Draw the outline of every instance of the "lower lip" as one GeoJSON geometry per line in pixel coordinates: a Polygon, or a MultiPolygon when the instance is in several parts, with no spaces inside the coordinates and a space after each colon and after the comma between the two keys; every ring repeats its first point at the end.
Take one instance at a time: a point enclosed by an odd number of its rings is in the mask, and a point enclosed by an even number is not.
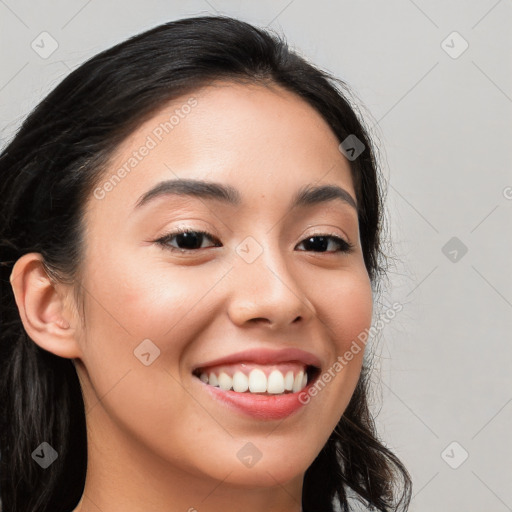
{"type": "Polygon", "coordinates": [[[198,379],[196,379],[209,394],[215,399],[233,409],[241,412],[256,419],[269,420],[283,419],[298,411],[304,405],[299,399],[300,394],[307,392],[308,386],[299,392],[276,395],[261,395],[248,393],[241,393],[233,391],[226,391],[219,388],[204,383],[198,379]]]}

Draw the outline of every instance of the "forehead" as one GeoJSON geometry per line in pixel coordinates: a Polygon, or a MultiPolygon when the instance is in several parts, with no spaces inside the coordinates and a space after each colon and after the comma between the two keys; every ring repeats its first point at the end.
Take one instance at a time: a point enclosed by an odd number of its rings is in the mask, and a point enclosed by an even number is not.
{"type": "Polygon", "coordinates": [[[355,197],[349,164],[338,148],[339,141],[321,115],[310,105],[293,93],[276,85],[268,86],[219,81],[169,102],[136,129],[115,151],[108,170],[98,184],[104,198],[98,201],[94,196],[90,201],[88,211],[104,216],[111,209],[117,214],[128,216],[143,193],[163,180],[185,178],[228,182],[241,191],[244,204],[263,196],[282,201],[303,185],[322,182],[341,185],[355,197]]]}

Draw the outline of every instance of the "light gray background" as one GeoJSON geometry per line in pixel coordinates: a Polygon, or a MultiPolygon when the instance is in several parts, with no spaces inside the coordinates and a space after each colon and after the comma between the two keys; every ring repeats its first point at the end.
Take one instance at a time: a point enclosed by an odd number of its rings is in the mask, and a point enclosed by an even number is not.
{"type": "Polygon", "coordinates": [[[0,0],[0,144],[10,139],[27,113],[74,68],[96,53],[132,35],[174,18],[220,12],[285,33],[289,42],[311,60],[348,82],[367,109],[367,120],[380,144],[384,174],[388,181],[387,205],[395,258],[384,303],[403,303],[403,310],[383,329],[376,374],[377,396],[383,403],[377,421],[383,440],[403,459],[414,480],[412,511],[512,511],[512,391],[510,371],[512,355],[512,274],[510,270],[512,247],[511,223],[512,203],[511,143],[512,99],[512,1],[426,1],[416,0],[312,2],[297,0],[250,2],[212,0],[179,2],[159,0],[90,1],[56,1],[0,0]],[[50,33],[60,46],[45,60],[30,47],[43,31],[50,33]],[[457,237],[456,246],[441,250],[452,237],[457,237]],[[461,244],[468,248],[462,257],[461,244]],[[468,49],[460,54],[466,40],[468,49]]]}

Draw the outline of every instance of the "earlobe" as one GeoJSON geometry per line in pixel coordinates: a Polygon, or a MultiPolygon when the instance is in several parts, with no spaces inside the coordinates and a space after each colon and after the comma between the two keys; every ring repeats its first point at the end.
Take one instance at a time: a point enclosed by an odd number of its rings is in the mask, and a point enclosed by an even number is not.
{"type": "Polygon", "coordinates": [[[14,265],[10,280],[18,309],[23,325],[29,337],[42,348],[58,356],[66,358],[81,358],[82,354],[79,344],[75,336],[75,330],[67,319],[71,314],[66,307],[64,287],[54,283],[50,278],[44,268],[41,253],[28,253],[19,258],[14,265]]]}

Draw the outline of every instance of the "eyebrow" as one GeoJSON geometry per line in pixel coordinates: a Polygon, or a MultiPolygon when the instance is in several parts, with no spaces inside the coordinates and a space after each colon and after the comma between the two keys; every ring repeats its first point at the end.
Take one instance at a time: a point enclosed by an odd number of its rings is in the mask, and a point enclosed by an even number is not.
{"type": "MultiPolygon", "coordinates": [[[[242,197],[239,191],[230,185],[207,181],[188,179],[179,179],[175,180],[167,180],[159,183],[141,196],[135,206],[135,210],[158,197],[172,195],[201,198],[211,200],[217,200],[229,205],[238,206],[242,203],[242,197]]],[[[337,200],[349,205],[357,211],[357,203],[350,193],[336,185],[325,185],[317,186],[307,185],[298,190],[292,199],[290,208],[311,206],[331,201],[337,200]]]]}

